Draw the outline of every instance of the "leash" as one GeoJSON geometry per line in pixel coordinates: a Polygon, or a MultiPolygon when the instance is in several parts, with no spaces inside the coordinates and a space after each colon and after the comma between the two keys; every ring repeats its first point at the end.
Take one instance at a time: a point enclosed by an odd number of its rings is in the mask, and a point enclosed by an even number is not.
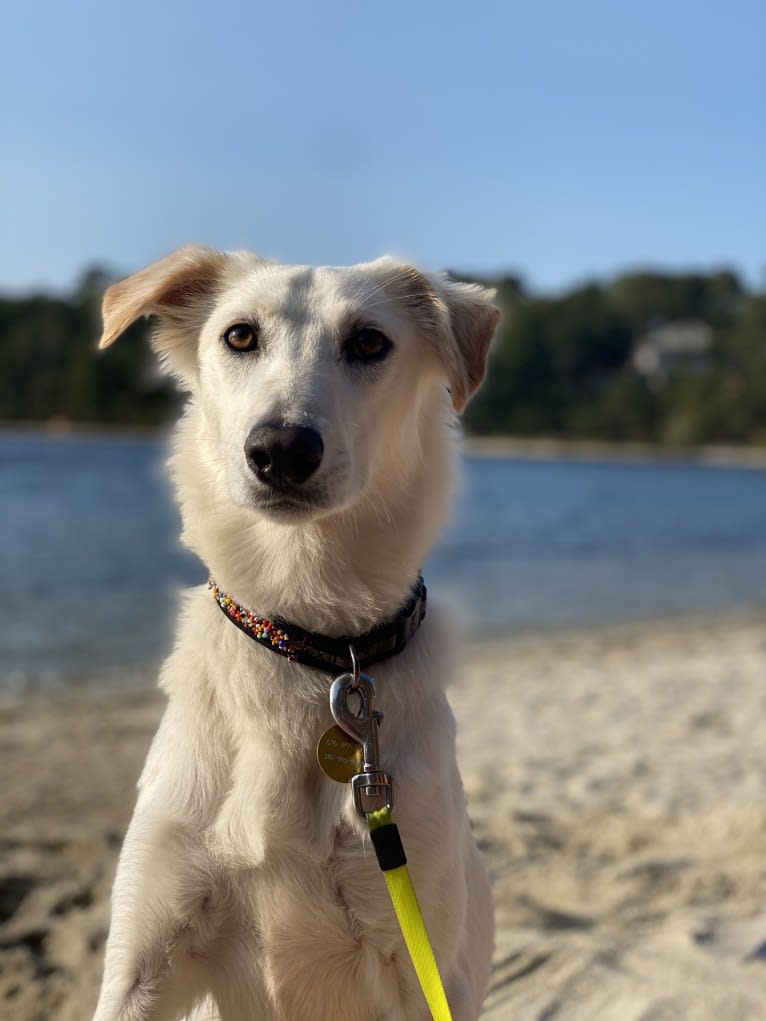
{"type": "Polygon", "coordinates": [[[334,680],[330,693],[331,710],[337,725],[320,738],[317,753],[320,766],[333,779],[351,782],[356,811],[366,820],[377,859],[384,876],[395,913],[420,985],[434,1021],[452,1021],[452,1016],[420,906],[409,874],[406,857],[398,829],[391,816],[393,805],[393,778],[379,767],[378,730],[383,713],[373,708],[375,690],[372,678],[361,672],[353,644],[350,648],[354,672],[343,674],[334,680]],[[349,695],[360,703],[356,712],[349,705],[349,695]]]}
{"type": "Polygon", "coordinates": [[[405,942],[422,990],[434,1021],[452,1021],[452,1016],[420,906],[407,867],[406,858],[396,824],[392,821],[389,809],[385,808],[366,815],[373,844],[405,942]]]}

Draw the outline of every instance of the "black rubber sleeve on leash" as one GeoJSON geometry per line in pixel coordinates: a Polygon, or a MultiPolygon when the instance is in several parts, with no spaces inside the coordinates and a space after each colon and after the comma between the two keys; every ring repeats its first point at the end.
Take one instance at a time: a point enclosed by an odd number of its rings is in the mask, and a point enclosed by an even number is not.
{"type": "Polygon", "coordinates": [[[407,864],[407,860],[396,824],[391,823],[370,831],[370,835],[381,870],[386,872],[407,864]]]}

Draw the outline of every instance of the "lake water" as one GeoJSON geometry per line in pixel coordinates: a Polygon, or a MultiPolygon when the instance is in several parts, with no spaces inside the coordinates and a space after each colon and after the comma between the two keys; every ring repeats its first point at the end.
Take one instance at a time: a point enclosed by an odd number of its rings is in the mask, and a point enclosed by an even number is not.
{"type": "MultiPolygon", "coordinates": [[[[682,462],[602,463],[567,460],[464,459],[465,484],[454,521],[423,571],[430,589],[465,604],[475,634],[487,636],[691,613],[766,607],[766,471],[708,467],[682,462]]],[[[180,585],[204,581],[205,569],[177,546],[178,520],[164,477],[164,442],[153,438],[48,437],[25,432],[0,432],[0,690],[66,685],[84,679],[117,683],[125,677],[124,667],[151,664],[169,649],[175,592],[180,585]]]]}

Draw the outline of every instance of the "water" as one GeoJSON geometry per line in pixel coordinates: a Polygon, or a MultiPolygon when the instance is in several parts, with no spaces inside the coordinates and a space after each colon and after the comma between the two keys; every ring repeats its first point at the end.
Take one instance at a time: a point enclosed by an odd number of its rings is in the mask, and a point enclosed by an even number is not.
{"type": "MultiPolygon", "coordinates": [[[[472,633],[481,636],[703,611],[728,611],[766,606],[766,471],[709,468],[687,463],[626,463],[466,458],[465,483],[454,522],[424,568],[428,586],[465,604],[472,633]]],[[[164,477],[164,446],[156,438],[48,438],[38,434],[0,433],[0,689],[63,685],[85,677],[116,683],[126,675],[113,668],[152,663],[169,650],[177,586],[204,581],[204,568],[177,546],[178,520],[164,477]]]]}

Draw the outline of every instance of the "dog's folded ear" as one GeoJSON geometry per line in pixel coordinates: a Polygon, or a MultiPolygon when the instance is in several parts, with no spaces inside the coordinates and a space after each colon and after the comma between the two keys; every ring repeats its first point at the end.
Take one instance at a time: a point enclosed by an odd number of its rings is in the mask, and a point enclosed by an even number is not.
{"type": "Polygon", "coordinates": [[[203,246],[188,245],[108,288],[103,299],[103,333],[99,343],[100,348],[108,347],[135,321],[144,316],[154,315],[160,318],[162,327],[152,342],[164,365],[188,385],[196,371],[196,347],[191,340],[206,318],[226,264],[226,254],[203,246]]]}
{"type": "Polygon", "coordinates": [[[496,292],[478,285],[455,281],[442,274],[427,274],[412,266],[384,258],[378,261],[392,290],[405,304],[418,328],[434,347],[445,370],[454,407],[460,413],[478,388],[485,374],[488,351],[500,318],[500,310],[491,303],[496,292]]]}
{"type": "Polygon", "coordinates": [[[440,297],[446,306],[449,320],[449,334],[446,348],[441,352],[447,368],[453,404],[458,412],[462,412],[484,378],[489,348],[500,319],[500,309],[491,303],[496,291],[476,285],[453,281],[445,277],[433,279],[440,297]]]}

